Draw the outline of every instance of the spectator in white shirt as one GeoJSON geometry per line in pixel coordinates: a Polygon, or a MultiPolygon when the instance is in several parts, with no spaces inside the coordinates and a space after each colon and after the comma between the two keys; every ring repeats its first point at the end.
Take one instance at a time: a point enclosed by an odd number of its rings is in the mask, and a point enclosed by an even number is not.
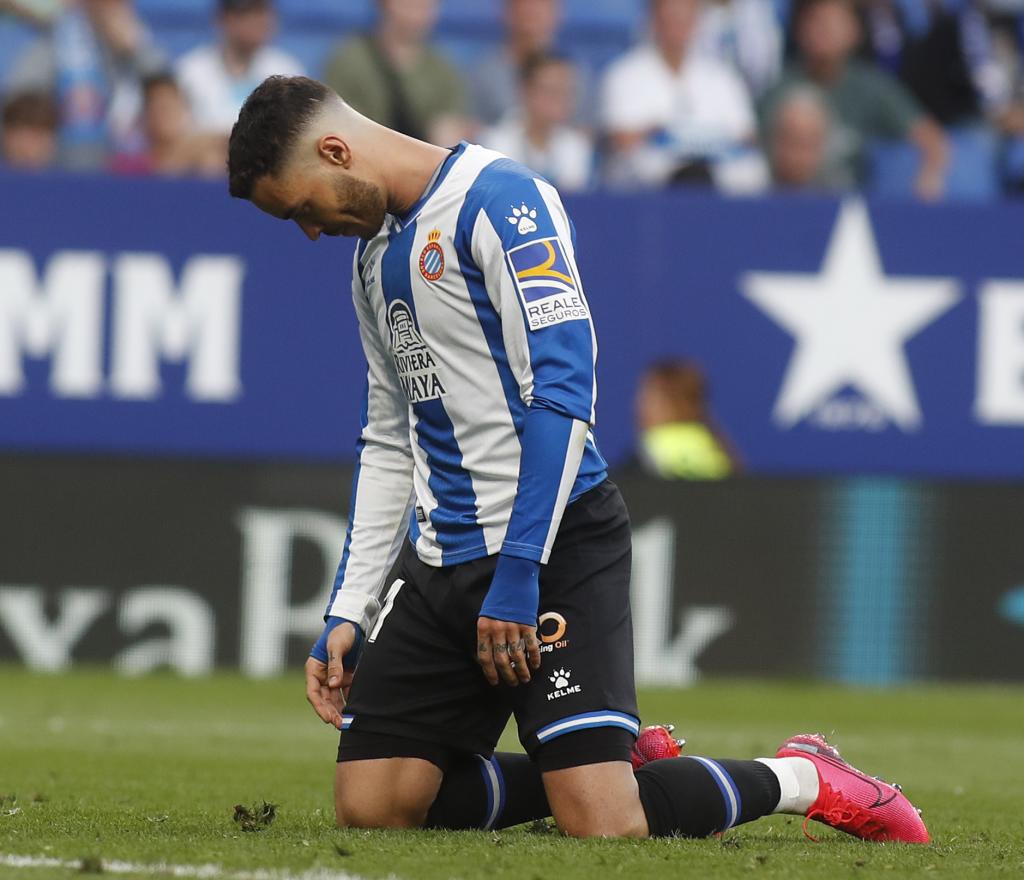
{"type": "Polygon", "coordinates": [[[271,0],[218,0],[218,23],[221,39],[219,43],[200,46],[183,56],[177,67],[177,79],[187,98],[195,124],[200,131],[229,133],[244,100],[254,88],[270,75],[300,75],[304,73],[303,65],[291,55],[269,45],[276,30],[276,14],[271,0]]]}
{"type": "Polygon", "coordinates": [[[577,74],[573,63],[564,56],[548,53],[533,56],[524,63],[521,76],[520,106],[511,109],[500,123],[482,134],[481,143],[521,162],[541,174],[562,191],[575,191],[585,188],[591,180],[593,164],[593,145],[588,135],[570,123],[575,115],[577,96],[577,74]]]}
{"type": "Polygon", "coordinates": [[[633,49],[610,66],[602,86],[601,119],[609,140],[608,181],[616,185],[657,186],[677,182],[703,181],[729,192],[761,191],[767,184],[767,167],[756,148],[756,120],[751,100],[743,81],[728,65],[691,48],[703,7],[702,0],[650,0],[651,42],[633,49]]]}
{"type": "Polygon", "coordinates": [[[752,95],[758,96],[774,85],[781,72],[783,52],[783,36],[773,0],[708,0],[702,13],[694,43],[696,49],[734,67],[740,73],[752,95]]]}

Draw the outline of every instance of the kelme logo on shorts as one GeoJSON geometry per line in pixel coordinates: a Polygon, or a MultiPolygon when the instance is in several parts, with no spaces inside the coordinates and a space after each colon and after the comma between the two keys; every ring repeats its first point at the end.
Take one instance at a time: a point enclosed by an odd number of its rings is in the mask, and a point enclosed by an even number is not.
{"type": "Polygon", "coordinates": [[[549,681],[554,685],[555,689],[546,695],[549,701],[581,692],[582,688],[580,685],[571,685],[570,681],[572,674],[571,670],[564,667],[556,670],[549,676],[549,681]]]}

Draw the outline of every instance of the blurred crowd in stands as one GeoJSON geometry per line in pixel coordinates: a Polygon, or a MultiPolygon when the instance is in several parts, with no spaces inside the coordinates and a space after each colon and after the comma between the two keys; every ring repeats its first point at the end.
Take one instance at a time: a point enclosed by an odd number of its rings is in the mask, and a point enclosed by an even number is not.
{"type": "Polygon", "coordinates": [[[435,40],[444,0],[378,0],[370,27],[330,35],[334,45],[325,58],[296,57],[275,44],[283,0],[210,0],[208,41],[173,57],[146,18],[147,3],[130,0],[0,0],[0,15],[37,30],[36,39],[3,65],[0,160],[11,169],[101,169],[123,174],[221,175],[229,130],[246,95],[268,75],[304,73],[324,80],[362,113],[403,132],[447,146],[464,138],[495,148],[531,166],[567,192],[600,186],[622,188],[706,187],[730,194],[756,194],[772,189],[826,193],[873,186],[887,179],[923,199],[1024,193],[1024,0],[618,0],[637,8],[639,25],[632,47],[607,63],[595,64],[576,38],[563,0],[479,0],[500,10],[499,42],[482,40],[474,57],[451,59],[435,40]]]}

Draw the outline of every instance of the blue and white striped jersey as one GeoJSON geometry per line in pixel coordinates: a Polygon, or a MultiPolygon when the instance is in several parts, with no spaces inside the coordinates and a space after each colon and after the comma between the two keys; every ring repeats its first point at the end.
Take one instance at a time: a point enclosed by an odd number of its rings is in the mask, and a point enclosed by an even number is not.
{"type": "Polygon", "coordinates": [[[574,231],[555,189],[528,169],[498,153],[463,143],[446,159],[420,201],[403,217],[389,216],[377,237],[357,247],[353,273],[353,298],[368,366],[367,387],[345,546],[327,613],[356,622],[366,631],[378,611],[383,583],[408,533],[422,561],[438,567],[498,553],[546,563],[566,504],[604,480],[607,468],[593,441],[596,341],[574,254],[574,231]]]}

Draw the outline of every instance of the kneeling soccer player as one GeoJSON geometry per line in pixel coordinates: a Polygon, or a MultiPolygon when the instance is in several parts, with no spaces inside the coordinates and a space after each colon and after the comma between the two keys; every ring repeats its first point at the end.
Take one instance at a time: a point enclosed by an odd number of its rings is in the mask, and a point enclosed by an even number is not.
{"type": "MultiPolygon", "coordinates": [[[[852,770],[820,737],[794,737],[773,758],[754,761],[679,757],[648,762],[634,773],[630,754],[639,729],[634,683],[629,588],[631,540],[628,513],[593,439],[596,339],[576,261],[574,230],[555,189],[527,168],[497,153],[464,143],[449,150],[406,137],[364,118],[318,81],[272,76],[249,96],[230,137],[230,191],[280,219],[293,220],[314,241],[322,234],[359,236],[353,267],[353,300],[368,366],[367,387],[346,542],[322,636],[307,664],[307,694],[321,718],[342,728],[335,787],[338,824],[359,827],[499,827],[550,813],[564,832],[576,836],[706,835],[777,811],[804,814],[866,838],[925,841],[928,832],[899,790],[852,770]],[[509,716],[514,714],[526,756],[492,754],[509,716]],[[361,649],[357,677],[341,670],[361,649]],[[341,692],[352,685],[343,714],[341,692]]],[[[634,291],[615,291],[616,302],[625,310],[634,291]]]]}

